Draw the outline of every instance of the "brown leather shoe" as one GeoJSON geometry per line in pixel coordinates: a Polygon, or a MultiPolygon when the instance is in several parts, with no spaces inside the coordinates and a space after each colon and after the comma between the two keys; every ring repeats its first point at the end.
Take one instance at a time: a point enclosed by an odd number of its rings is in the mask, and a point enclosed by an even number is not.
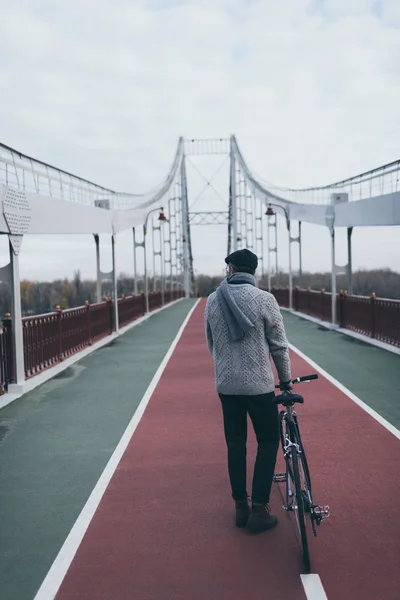
{"type": "Polygon", "coordinates": [[[248,521],[250,510],[249,511],[248,499],[241,501],[235,501],[236,513],[236,526],[240,528],[245,527],[248,521]]]}
{"type": "Polygon", "coordinates": [[[268,503],[264,505],[254,505],[252,506],[247,525],[248,530],[253,533],[256,533],[271,529],[276,526],[278,521],[276,516],[270,514],[271,509],[268,503]]]}

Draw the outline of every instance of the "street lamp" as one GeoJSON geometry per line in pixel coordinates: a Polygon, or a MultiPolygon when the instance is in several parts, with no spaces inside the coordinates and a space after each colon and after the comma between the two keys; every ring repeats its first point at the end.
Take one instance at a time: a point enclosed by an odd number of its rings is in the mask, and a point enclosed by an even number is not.
{"type": "Polygon", "coordinates": [[[169,221],[165,215],[163,206],[158,208],[153,209],[148,212],[146,216],[145,221],[143,225],[143,232],[144,240],[143,238],[144,258],[144,269],[145,291],[145,304],[146,308],[145,309],[147,315],[149,312],[148,284],[147,265],[146,237],[147,233],[147,225],[149,216],[155,212],[159,212],[158,222],[159,220],[161,224],[169,221]]]}
{"type": "Polygon", "coordinates": [[[289,214],[287,210],[284,206],[269,203],[266,211],[264,215],[271,216],[275,215],[273,207],[282,209],[284,211],[289,238],[289,309],[292,309],[292,296],[293,292],[292,271],[291,243],[292,240],[291,235],[291,231],[289,214]]]}

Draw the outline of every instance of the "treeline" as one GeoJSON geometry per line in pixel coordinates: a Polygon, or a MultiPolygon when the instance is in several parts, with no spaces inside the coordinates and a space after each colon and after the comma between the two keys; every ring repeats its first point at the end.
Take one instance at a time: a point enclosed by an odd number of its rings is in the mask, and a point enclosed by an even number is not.
{"type": "MultiPolygon", "coordinates": [[[[400,299],[400,274],[390,269],[381,269],[377,270],[361,270],[353,273],[353,293],[356,295],[369,296],[374,292],[378,297],[394,299],[400,299]]],[[[328,292],[331,292],[331,274],[327,272],[323,273],[303,273],[301,280],[297,277],[293,277],[293,284],[305,289],[309,287],[313,290],[319,290],[324,289],[328,292]]],[[[200,275],[197,280],[198,291],[200,296],[207,296],[214,291],[221,281],[221,277],[213,277],[200,275]]],[[[288,273],[280,272],[278,277],[274,275],[271,281],[272,287],[287,287],[289,283],[288,273]]],[[[337,290],[347,290],[348,284],[346,275],[339,275],[337,278],[337,290]]],[[[265,277],[259,279],[259,285],[264,288],[268,288],[268,279],[265,277]]]]}
{"type": "MultiPolygon", "coordinates": [[[[46,313],[53,311],[57,305],[64,309],[83,305],[87,301],[92,304],[96,301],[96,283],[92,280],[82,280],[78,271],[72,279],[56,280],[52,282],[34,282],[25,280],[21,282],[21,298],[22,312],[24,316],[46,313]]],[[[378,297],[400,299],[400,274],[389,269],[356,271],[353,275],[353,294],[370,296],[374,291],[378,297]]],[[[309,287],[314,290],[320,290],[324,288],[327,292],[331,291],[331,278],[329,273],[304,273],[301,281],[295,276],[292,284],[305,288],[309,287]]],[[[196,279],[196,291],[199,296],[205,297],[215,290],[221,282],[221,276],[198,275],[196,279]]],[[[10,290],[6,284],[0,282],[0,316],[3,317],[7,312],[11,312],[11,305],[10,290]]],[[[130,295],[134,289],[134,279],[122,273],[118,280],[118,295],[130,295]]],[[[278,279],[275,274],[272,280],[272,285],[286,287],[288,283],[288,273],[280,272],[278,279]]],[[[102,282],[102,298],[112,295],[112,282],[102,282]]],[[[347,289],[347,276],[337,276],[337,289],[347,289]]],[[[262,287],[268,287],[268,281],[266,277],[259,282],[262,287]]],[[[138,291],[143,290],[143,277],[138,282],[138,291]]],[[[154,286],[149,278],[149,290],[154,286]]],[[[158,280],[156,288],[160,285],[158,280]]]]}
{"type": "MultiPolygon", "coordinates": [[[[21,307],[23,317],[51,312],[58,306],[64,309],[82,306],[87,301],[91,304],[96,303],[96,282],[92,280],[82,280],[78,271],[72,279],[67,278],[48,282],[35,282],[27,280],[21,280],[21,307]]],[[[9,287],[3,281],[0,285],[0,317],[11,311],[11,299],[9,287]]],[[[134,279],[122,273],[118,280],[118,296],[131,294],[134,289],[134,279]]],[[[102,299],[113,296],[112,281],[103,281],[101,291],[102,299]]],[[[143,290],[143,277],[138,283],[138,291],[143,290]]],[[[149,289],[152,289],[152,279],[149,277],[149,289]]]]}

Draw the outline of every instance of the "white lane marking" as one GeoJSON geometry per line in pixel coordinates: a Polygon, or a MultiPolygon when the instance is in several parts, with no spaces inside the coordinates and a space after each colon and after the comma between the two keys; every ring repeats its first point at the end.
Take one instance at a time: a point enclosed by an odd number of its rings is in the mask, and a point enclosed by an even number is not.
{"type": "Polygon", "coordinates": [[[315,574],[303,574],[300,575],[307,599],[308,600],[328,600],[321,581],[319,575],[315,574]]]}
{"type": "Polygon", "coordinates": [[[292,350],[307,362],[329,381],[345,394],[354,402],[370,415],[396,437],[400,440],[400,431],[359,398],[347,388],[301,351],[290,343],[288,347],[292,350]]]}
{"type": "Polygon", "coordinates": [[[149,401],[174,351],[190,318],[201,300],[199,299],[188,314],[160,365],[144,395],[139,404],[135,413],[120,440],[86,503],[71,530],[36,595],[34,600],[53,600],[59,589],[95,513],[113,475],[139,423],[149,401]]]}

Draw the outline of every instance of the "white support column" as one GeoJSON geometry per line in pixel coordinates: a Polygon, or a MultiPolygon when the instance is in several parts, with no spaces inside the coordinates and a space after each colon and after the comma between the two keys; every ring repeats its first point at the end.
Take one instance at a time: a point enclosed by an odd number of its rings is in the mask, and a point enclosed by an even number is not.
{"type": "Polygon", "coordinates": [[[262,262],[262,276],[264,279],[265,273],[265,256],[264,235],[264,231],[263,206],[261,206],[260,219],[260,250],[262,262]]]}
{"type": "Polygon", "coordinates": [[[169,216],[169,223],[168,221],[169,229],[169,261],[168,259],[169,265],[169,277],[170,297],[172,300],[172,294],[174,289],[173,280],[173,244],[172,239],[173,241],[172,235],[173,237],[172,221],[173,217],[172,210],[173,199],[169,199],[168,204],[169,208],[168,212],[169,216]]]}
{"type": "Polygon", "coordinates": [[[336,323],[336,277],[337,269],[336,265],[335,248],[335,229],[333,226],[330,230],[331,240],[331,291],[332,309],[331,307],[332,313],[332,324],[335,325],[336,323]]]}
{"type": "Polygon", "coordinates": [[[171,233],[170,210],[170,200],[168,200],[168,207],[167,211],[168,217],[168,238],[166,235],[166,228],[163,228],[163,250],[164,262],[163,260],[164,268],[164,298],[167,291],[168,291],[168,298],[170,298],[170,290],[168,290],[167,276],[168,266],[169,264],[169,275],[168,279],[170,282],[171,276],[171,233]]]}
{"type": "Polygon", "coordinates": [[[293,287],[292,266],[292,240],[293,242],[291,235],[291,223],[289,219],[287,222],[288,235],[289,239],[289,309],[292,309],[293,291],[293,287]]]}
{"type": "Polygon", "coordinates": [[[276,280],[277,286],[279,283],[278,260],[278,248],[277,221],[277,217],[276,213],[273,215],[267,217],[268,239],[268,283],[269,291],[271,288],[272,273],[271,258],[271,253],[275,253],[275,260],[276,280]],[[274,231],[274,246],[271,246],[271,232],[272,228],[274,231]]]}
{"type": "MultiPolygon", "coordinates": [[[[156,257],[159,257],[160,267],[160,279],[159,277],[160,285],[160,289],[162,297],[162,304],[163,302],[163,280],[162,282],[163,274],[163,267],[162,263],[163,259],[163,250],[162,231],[164,226],[160,222],[158,226],[155,226],[153,221],[153,248],[154,280],[156,284],[156,257]],[[158,243],[156,243],[156,238],[158,238],[158,243]],[[160,249],[156,250],[156,245],[160,249]]],[[[154,286],[154,291],[158,287],[154,286]]]]}
{"type": "Polygon", "coordinates": [[[237,209],[236,184],[236,164],[235,157],[233,149],[233,141],[231,137],[230,162],[230,178],[231,200],[231,227],[232,243],[231,252],[238,250],[238,244],[237,209]]]}
{"type": "Polygon", "coordinates": [[[275,215],[275,261],[276,281],[278,288],[279,286],[280,279],[279,275],[279,271],[278,252],[278,228],[277,215],[275,215]]]}
{"type": "Polygon", "coordinates": [[[165,270],[166,272],[165,263],[165,251],[164,232],[164,228],[160,228],[160,252],[161,274],[161,290],[162,306],[164,306],[165,302],[165,270]]]}
{"type": "Polygon", "coordinates": [[[254,226],[255,234],[255,243],[256,253],[261,264],[261,279],[263,280],[265,273],[265,267],[264,244],[264,218],[263,220],[264,212],[264,208],[262,204],[258,201],[254,190],[253,193],[254,210],[255,218],[254,226]],[[257,227],[257,223],[259,224],[257,227]]]}
{"type": "Polygon", "coordinates": [[[143,243],[144,253],[144,278],[145,300],[145,311],[147,315],[150,312],[149,307],[149,288],[148,284],[147,261],[147,252],[146,239],[147,231],[145,226],[143,226],[143,231],[144,239],[143,243]]]}
{"type": "Polygon", "coordinates": [[[302,262],[301,253],[301,222],[299,222],[299,232],[297,237],[293,237],[291,233],[291,222],[286,214],[287,221],[287,225],[289,238],[289,292],[290,296],[289,301],[289,308],[292,309],[293,301],[293,278],[292,255],[292,244],[297,243],[299,244],[299,277],[301,281],[302,262]]]}
{"type": "Polygon", "coordinates": [[[244,224],[244,229],[243,234],[244,232],[245,246],[246,248],[250,249],[249,221],[248,199],[247,194],[247,183],[246,179],[243,174],[242,185],[243,204],[244,224]]]}
{"type": "Polygon", "coordinates": [[[239,242],[239,246],[241,249],[247,247],[247,241],[246,210],[246,200],[244,192],[244,181],[242,172],[238,169],[238,201],[240,218],[239,219],[239,234],[240,238],[239,242]]]}
{"type": "Polygon", "coordinates": [[[101,302],[101,284],[102,276],[101,278],[100,259],[100,243],[99,236],[98,234],[94,234],[95,243],[96,247],[96,302],[99,303],[101,302]]]}
{"type": "Polygon", "coordinates": [[[156,260],[155,239],[155,231],[159,228],[154,225],[154,218],[151,219],[152,235],[152,256],[153,270],[152,291],[155,292],[157,287],[156,274],[156,260]]]}
{"type": "Polygon", "coordinates": [[[119,330],[118,307],[118,302],[117,281],[116,258],[116,236],[114,233],[112,236],[112,268],[114,300],[114,311],[115,327],[115,331],[118,332],[119,330]]]}
{"type": "Polygon", "coordinates": [[[303,274],[302,265],[302,243],[301,228],[302,224],[300,220],[299,222],[299,234],[298,238],[299,244],[299,285],[301,288],[302,284],[302,278],[303,274]]]}
{"type": "Polygon", "coordinates": [[[271,239],[270,222],[269,221],[270,217],[267,217],[267,246],[268,250],[267,255],[267,273],[268,287],[268,291],[271,291],[271,253],[270,249],[271,239]]]}
{"type": "Polygon", "coordinates": [[[180,292],[183,285],[183,268],[182,261],[183,263],[182,246],[182,205],[182,183],[180,179],[178,179],[177,184],[177,193],[175,197],[175,229],[176,233],[175,237],[176,241],[176,282],[177,288],[180,292]]]}
{"type": "Polygon", "coordinates": [[[22,385],[25,379],[23,336],[21,304],[20,281],[19,258],[19,250],[22,240],[22,236],[18,235],[9,235],[9,247],[10,253],[11,275],[12,309],[12,325],[13,339],[15,384],[22,385]]]}
{"type": "Polygon", "coordinates": [[[181,197],[182,235],[182,249],[183,271],[183,286],[186,298],[188,298],[190,294],[189,262],[189,244],[188,219],[188,207],[187,184],[186,174],[185,155],[183,155],[181,166],[181,197]]]}
{"type": "Polygon", "coordinates": [[[347,229],[348,254],[347,275],[347,282],[348,290],[347,290],[349,295],[353,295],[353,287],[352,264],[352,237],[353,227],[351,227],[347,229]]]}
{"type": "Polygon", "coordinates": [[[133,257],[134,277],[134,293],[136,296],[138,292],[137,279],[137,260],[136,247],[137,249],[136,239],[135,228],[132,229],[133,237],[133,257]]]}

